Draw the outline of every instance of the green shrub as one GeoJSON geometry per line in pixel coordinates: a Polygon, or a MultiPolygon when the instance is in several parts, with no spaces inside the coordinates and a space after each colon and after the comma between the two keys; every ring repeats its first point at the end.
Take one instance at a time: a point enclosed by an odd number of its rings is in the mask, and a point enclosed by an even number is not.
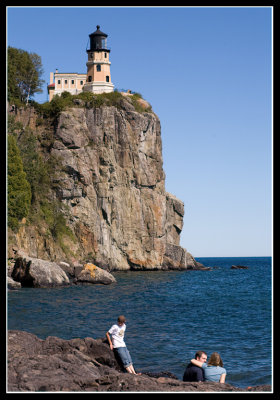
{"type": "Polygon", "coordinates": [[[122,96],[120,92],[114,91],[115,92],[96,94],[94,94],[90,92],[83,92],[77,95],[73,96],[73,98],[77,98],[85,101],[87,107],[92,108],[92,107],[97,108],[103,106],[103,105],[120,107],[120,102],[123,97],[122,96]]]}
{"type": "Polygon", "coordinates": [[[86,102],[91,102],[93,100],[94,96],[94,94],[90,92],[82,92],[77,95],[73,95],[73,99],[80,99],[86,102]]]}
{"type": "Polygon", "coordinates": [[[7,124],[8,133],[12,134],[17,136],[19,133],[23,131],[23,125],[21,122],[17,121],[16,120],[14,115],[8,115],[8,126],[7,124]]]}
{"type": "Polygon", "coordinates": [[[145,112],[152,112],[151,106],[147,107],[146,107],[138,101],[142,99],[143,99],[141,94],[139,93],[134,93],[133,95],[128,98],[130,98],[133,105],[136,111],[140,113],[145,112]]]}
{"type": "Polygon", "coordinates": [[[48,201],[44,199],[41,203],[40,208],[41,215],[47,224],[51,235],[55,239],[62,240],[62,236],[66,235],[75,241],[75,237],[73,233],[67,225],[64,215],[62,211],[66,206],[58,200],[48,201]]]}
{"type": "Polygon", "coordinates": [[[30,185],[26,178],[26,173],[24,172],[23,165],[19,150],[14,136],[8,135],[8,226],[15,230],[19,227],[19,221],[28,215],[30,207],[31,201],[31,190],[30,185]]]}
{"type": "Polygon", "coordinates": [[[41,198],[47,194],[51,186],[51,182],[50,177],[51,173],[50,168],[50,164],[45,162],[42,157],[38,150],[38,142],[37,138],[30,129],[26,129],[19,139],[18,144],[20,151],[24,169],[26,173],[26,178],[30,184],[32,196],[31,200],[33,204],[37,198],[41,198]]]}
{"type": "MultiPolygon", "coordinates": [[[[42,104],[34,104],[34,106],[39,113],[45,117],[56,118],[59,114],[62,111],[69,107],[80,107],[74,101],[75,99],[79,99],[84,101],[87,108],[98,108],[104,105],[109,106],[114,106],[120,109],[122,108],[122,101],[124,97],[119,91],[115,90],[115,91],[108,93],[94,94],[90,92],[82,92],[77,95],[72,95],[68,92],[63,92],[61,96],[57,95],[54,96],[51,102],[47,102],[42,104]]],[[[141,93],[136,93],[126,99],[130,99],[130,100],[134,107],[137,112],[151,112],[151,107],[146,108],[137,100],[142,99],[141,93]]]]}
{"type": "Polygon", "coordinates": [[[42,104],[36,103],[34,106],[37,112],[41,114],[44,117],[49,118],[47,117],[56,118],[59,114],[59,113],[65,109],[70,106],[73,106],[73,97],[70,93],[66,92],[63,92],[60,97],[59,95],[55,95],[51,101],[52,102],[46,102],[42,104]]]}

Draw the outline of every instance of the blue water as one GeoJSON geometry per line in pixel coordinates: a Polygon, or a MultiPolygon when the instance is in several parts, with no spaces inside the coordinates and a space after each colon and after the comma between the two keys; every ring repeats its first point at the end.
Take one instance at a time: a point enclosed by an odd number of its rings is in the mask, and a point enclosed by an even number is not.
{"type": "Polygon", "coordinates": [[[220,352],[227,372],[226,382],[241,387],[271,383],[272,345],[272,334],[271,309],[272,305],[271,257],[245,258],[196,258],[206,266],[216,267],[210,271],[114,272],[118,283],[106,286],[102,285],[74,286],[62,288],[46,289],[23,288],[17,291],[8,291],[8,329],[17,329],[31,332],[44,339],[48,336],[57,336],[65,339],[91,337],[95,338],[104,337],[106,332],[121,313],[127,317],[127,328],[125,340],[132,357],[136,370],[157,372],[162,371],[170,371],[181,380],[186,365],[198,350],[204,350],[209,356],[214,351],[220,352]],[[231,270],[230,266],[238,264],[248,266],[248,270],[231,270]]]}

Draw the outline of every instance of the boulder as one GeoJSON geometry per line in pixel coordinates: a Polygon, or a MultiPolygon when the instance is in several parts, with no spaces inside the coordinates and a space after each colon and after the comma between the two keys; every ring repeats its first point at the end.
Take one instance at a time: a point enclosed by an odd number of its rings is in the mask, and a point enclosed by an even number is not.
{"type": "Polygon", "coordinates": [[[166,372],[154,374],[142,371],[142,375],[133,375],[123,371],[105,339],[95,339],[88,337],[83,339],[77,338],[66,340],[56,337],[50,336],[43,340],[31,333],[17,330],[8,330],[8,367],[7,371],[9,392],[67,392],[71,391],[78,392],[244,392],[254,391],[265,392],[271,392],[271,385],[266,385],[251,387],[244,389],[233,386],[227,383],[221,384],[214,382],[183,382],[170,373],[166,372]]]}
{"type": "Polygon", "coordinates": [[[117,281],[116,280],[112,274],[97,266],[91,263],[87,263],[87,265],[86,263],[81,271],[80,271],[75,280],[75,282],[89,283],[98,284],[103,284],[107,285],[108,284],[114,283],[117,281]]]}
{"type": "Polygon", "coordinates": [[[9,275],[7,278],[7,283],[8,289],[12,290],[16,290],[21,288],[21,283],[19,282],[14,281],[9,275]]]}
{"type": "Polygon", "coordinates": [[[232,264],[231,269],[248,269],[248,267],[247,266],[237,265],[233,265],[232,264]]]}
{"type": "Polygon", "coordinates": [[[73,265],[70,265],[70,264],[63,261],[60,261],[58,264],[60,267],[67,275],[68,276],[72,277],[75,276],[75,269],[73,265]]]}
{"type": "Polygon", "coordinates": [[[49,287],[62,286],[70,284],[69,279],[64,271],[56,263],[26,256],[27,257],[20,257],[16,258],[15,264],[11,276],[16,282],[20,282],[23,287],[49,287]]]}

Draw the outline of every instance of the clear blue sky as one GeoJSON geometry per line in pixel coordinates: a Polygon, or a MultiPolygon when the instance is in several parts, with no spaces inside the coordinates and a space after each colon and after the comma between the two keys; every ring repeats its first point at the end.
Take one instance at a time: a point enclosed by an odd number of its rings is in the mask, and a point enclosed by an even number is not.
{"type": "Polygon", "coordinates": [[[47,101],[46,86],[49,82],[49,73],[53,71],[86,73],[88,35],[96,30],[96,24],[100,25],[102,31],[108,34],[108,45],[111,49],[110,57],[112,81],[116,88],[130,89],[139,92],[149,102],[161,121],[164,168],[166,175],[166,190],[182,200],[185,206],[184,227],[181,236],[181,245],[196,257],[225,256],[271,256],[272,213],[272,8],[267,7],[52,7],[7,7],[7,45],[41,55],[45,78],[44,94],[34,97],[39,103],[47,101]]]}

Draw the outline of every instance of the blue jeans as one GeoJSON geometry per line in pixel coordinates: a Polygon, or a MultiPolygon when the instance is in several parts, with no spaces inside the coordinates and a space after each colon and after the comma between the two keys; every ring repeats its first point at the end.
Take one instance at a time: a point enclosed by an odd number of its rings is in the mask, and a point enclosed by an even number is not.
{"type": "Polygon", "coordinates": [[[125,368],[126,368],[132,364],[132,360],[129,352],[127,348],[125,347],[119,347],[114,349],[118,354],[125,368]]]}

